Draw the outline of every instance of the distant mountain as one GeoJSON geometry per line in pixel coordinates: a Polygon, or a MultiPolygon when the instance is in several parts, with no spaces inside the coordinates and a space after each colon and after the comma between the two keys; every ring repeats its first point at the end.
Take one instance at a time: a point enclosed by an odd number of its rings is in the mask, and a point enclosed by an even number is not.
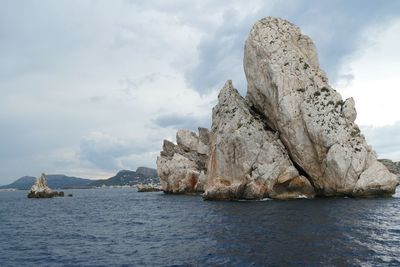
{"type": "Polygon", "coordinates": [[[114,176],[104,180],[98,180],[94,181],[89,185],[94,187],[109,186],[121,186],[128,185],[130,186],[138,184],[159,183],[159,179],[156,170],[154,169],[143,167],[139,167],[136,171],[124,170],[120,171],[114,176]]]}
{"type": "Polygon", "coordinates": [[[137,172],[135,173],[142,174],[147,177],[151,178],[158,177],[157,170],[152,168],[144,167],[138,167],[136,171],[137,172]]]}
{"type": "MultiPolygon", "coordinates": [[[[52,189],[61,189],[82,188],[89,188],[93,180],[75,177],[72,177],[64,175],[59,175],[47,175],[48,186],[52,189]]],[[[21,190],[29,190],[35,182],[36,178],[31,176],[25,176],[18,179],[12,183],[4,186],[0,186],[0,189],[8,189],[13,188],[21,190]]]]}

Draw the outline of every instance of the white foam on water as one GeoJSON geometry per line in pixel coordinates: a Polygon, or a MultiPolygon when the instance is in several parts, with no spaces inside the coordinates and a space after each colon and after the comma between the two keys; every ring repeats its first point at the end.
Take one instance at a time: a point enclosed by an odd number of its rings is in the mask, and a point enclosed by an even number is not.
{"type": "Polygon", "coordinates": [[[395,194],[391,197],[396,198],[400,198],[400,187],[399,185],[396,189],[395,194]]]}

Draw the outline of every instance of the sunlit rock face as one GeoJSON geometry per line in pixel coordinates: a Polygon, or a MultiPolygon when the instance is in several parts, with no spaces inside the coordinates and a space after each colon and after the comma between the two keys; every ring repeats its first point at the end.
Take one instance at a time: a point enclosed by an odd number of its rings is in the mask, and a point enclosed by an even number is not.
{"type": "Polygon", "coordinates": [[[300,175],[290,160],[285,148],[275,133],[271,131],[265,123],[263,117],[251,110],[245,99],[241,97],[229,80],[219,94],[219,104],[213,108],[212,127],[210,138],[210,158],[208,164],[208,174],[204,199],[260,199],[268,197],[277,198],[285,198],[314,197],[314,190],[308,180],[300,175]]]}
{"type": "Polygon", "coordinates": [[[164,140],[163,149],[157,159],[157,170],[161,183],[163,191],[167,193],[174,193],[178,194],[187,193],[196,193],[204,191],[204,183],[206,176],[206,172],[208,160],[209,130],[205,128],[199,128],[199,135],[187,130],[179,130],[176,135],[177,145],[167,140],[164,140]]]}
{"type": "Polygon", "coordinates": [[[31,188],[29,193],[28,194],[28,198],[50,198],[58,196],[64,196],[64,192],[60,192],[52,191],[49,187],[48,188],[46,175],[43,172],[42,175],[38,178],[37,179],[35,183],[31,188]]]}
{"type": "Polygon", "coordinates": [[[394,193],[397,182],[396,176],[390,173],[376,158],[376,154],[366,142],[358,127],[354,122],[356,115],[353,99],[343,100],[339,93],[334,90],[329,84],[325,73],[320,69],[316,49],[311,39],[300,32],[299,28],[287,21],[282,19],[267,17],[257,22],[253,27],[245,44],[244,67],[248,83],[247,99],[252,107],[265,116],[267,124],[274,130],[279,133],[279,138],[285,146],[292,161],[302,170],[314,187],[318,195],[325,196],[348,195],[355,196],[390,195],[394,193]]]}

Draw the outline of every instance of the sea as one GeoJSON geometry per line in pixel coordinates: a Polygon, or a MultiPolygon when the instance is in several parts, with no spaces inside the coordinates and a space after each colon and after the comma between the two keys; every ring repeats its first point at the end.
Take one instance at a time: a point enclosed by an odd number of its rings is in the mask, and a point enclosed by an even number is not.
{"type": "Polygon", "coordinates": [[[400,193],[391,198],[354,199],[353,198],[303,199],[284,201],[273,200],[224,202],[220,201],[203,201],[200,196],[168,195],[161,192],[138,193],[134,188],[96,189],[64,190],[74,196],[49,199],[28,199],[25,191],[0,192],[0,266],[400,266],[400,193]]]}

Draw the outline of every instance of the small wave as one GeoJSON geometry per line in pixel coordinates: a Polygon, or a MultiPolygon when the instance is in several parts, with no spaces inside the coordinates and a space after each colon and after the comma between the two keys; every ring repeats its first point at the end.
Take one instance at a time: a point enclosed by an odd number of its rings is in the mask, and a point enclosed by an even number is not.
{"type": "Polygon", "coordinates": [[[242,199],[236,200],[239,202],[254,202],[269,201],[274,199],[271,198],[265,198],[261,199],[256,199],[252,200],[242,199]]]}
{"type": "Polygon", "coordinates": [[[395,194],[391,197],[396,198],[400,198],[400,187],[399,185],[396,189],[395,194]]]}
{"type": "Polygon", "coordinates": [[[0,189],[0,192],[11,192],[18,191],[18,189],[11,188],[9,189],[0,189]]]}
{"type": "Polygon", "coordinates": [[[300,195],[296,198],[299,199],[307,199],[309,198],[305,195],[300,195]]]}

